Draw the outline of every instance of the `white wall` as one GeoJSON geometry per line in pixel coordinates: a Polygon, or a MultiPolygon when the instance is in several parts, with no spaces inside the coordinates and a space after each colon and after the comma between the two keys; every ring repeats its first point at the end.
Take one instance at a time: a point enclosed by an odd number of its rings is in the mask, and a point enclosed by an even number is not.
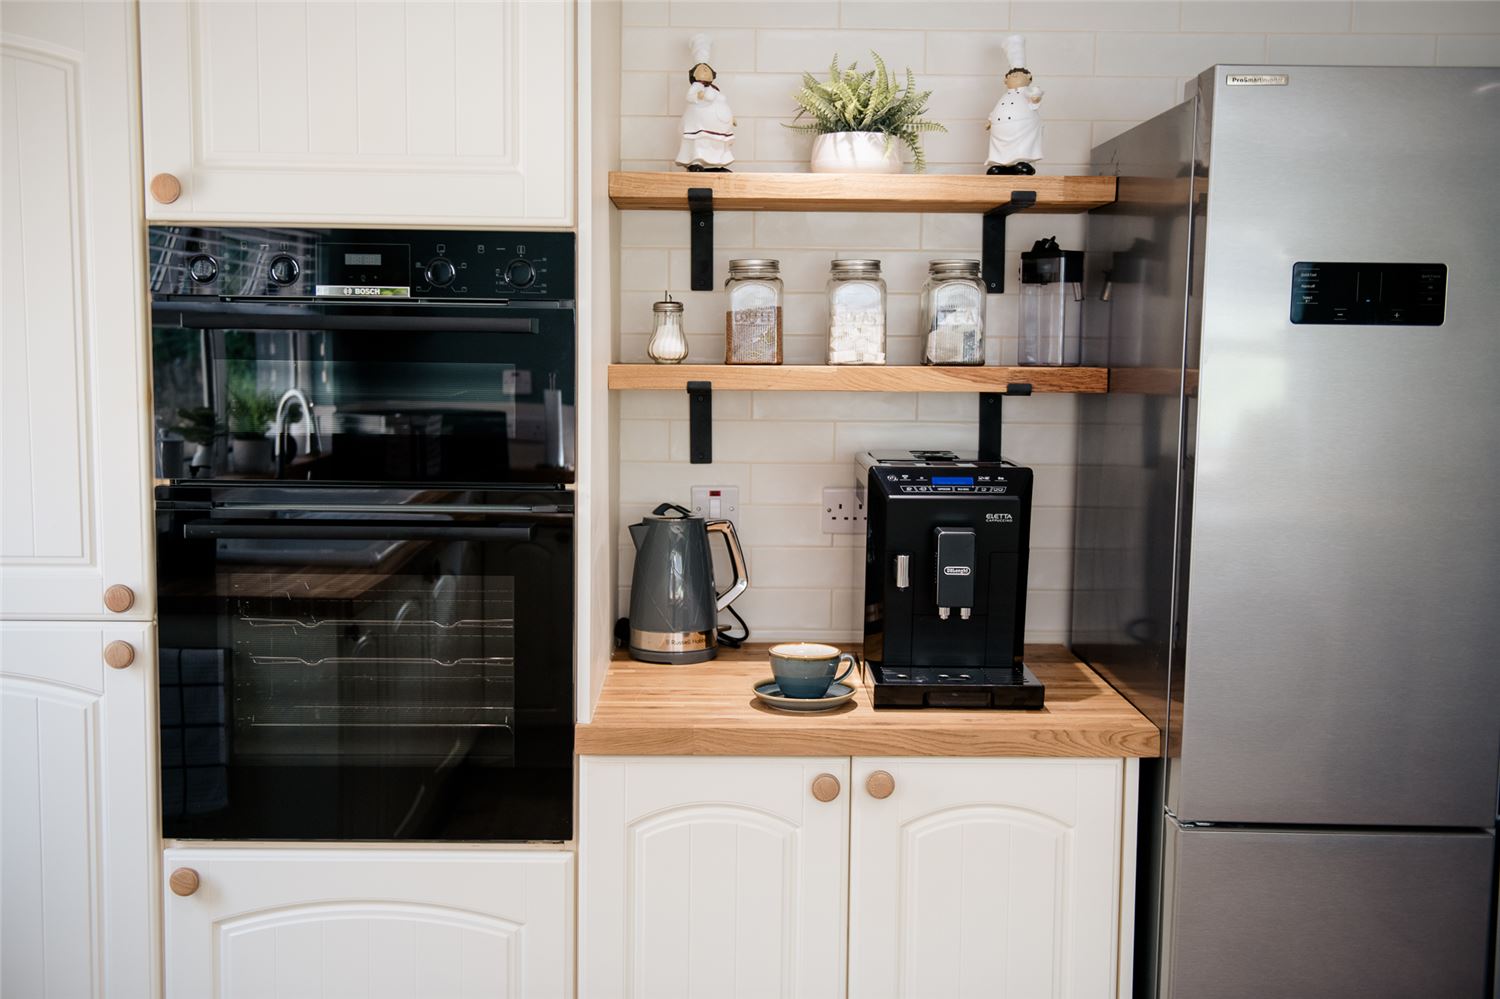
{"type": "MultiPolygon", "coordinates": [[[[1185,81],[1214,62],[1500,65],[1500,2],[965,2],[861,0],[789,2],[671,2],[626,2],[622,36],[621,157],[626,170],[669,170],[677,147],[691,34],[706,30],[714,39],[713,65],[738,121],[736,170],[805,171],[810,139],[783,128],[802,69],[824,74],[832,54],[867,65],[872,47],[896,70],[911,66],[922,88],[934,91],[931,114],[950,128],[925,142],[933,172],[977,172],[986,148],[985,117],[999,92],[1005,34],[1024,34],[1046,121],[1044,173],[1086,173],[1090,147],[1179,102],[1185,81]]],[[[858,634],[859,540],[819,533],[821,488],[851,483],[853,456],[871,446],[973,448],[977,397],[716,392],[713,466],[688,464],[685,393],[622,393],[619,443],[621,523],[631,523],[659,500],[686,502],[692,484],[737,484],[744,504],[737,525],[748,552],[753,587],[737,604],[761,639],[789,637],[852,638],[858,634]]],[[[824,349],[828,261],[836,255],[879,256],[889,285],[890,363],[915,364],[917,295],[932,257],[979,255],[980,219],[969,216],[736,213],[716,215],[716,282],[722,283],[731,256],[780,258],[786,282],[787,363],[820,363],[824,349]]],[[[1037,470],[1027,639],[1066,640],[1073,494],[1074,399],[1068,395],[1006,401],[1005,454],[1037,470]]],[[[666,288],[685,303],[692,361],[723,361],[723,294],[688,291],[687,219],[682,212],[621,212],[620,360],[645,361],[652,303],[666,288]]],[[[1039,236],[1055,234],[1066,248],[1082,246],[1081,217],[1021,215],[1009,222],[1009,265],[1039,236]]],[[[989,363],[1015,363],[1018,295],[989,297],[989,363]]],[[[628,590],[632,562],[628,537],[621,535],[620,585],[628,590]]]]}

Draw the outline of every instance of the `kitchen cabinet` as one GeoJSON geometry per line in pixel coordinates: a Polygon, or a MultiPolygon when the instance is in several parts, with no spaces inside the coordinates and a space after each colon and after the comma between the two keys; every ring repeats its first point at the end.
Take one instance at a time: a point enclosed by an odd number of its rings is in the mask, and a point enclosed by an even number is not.
{"type": "Polygon", "coordinates": [[[1133,842],[1127,858],[1123,814],[1126,763],[1118,759],[856,759],[853,764],[850,908],[850,999],[979,995],[1097,997],[1115,995],[1121,940],[1121,895],[1125,878],[1134,879],[1133,842]]]}
{"type": "Polygon", "coordinates": [[[286,3],[279,0],[164,0],[140,5],[147,218],[151,220],[565,226],[572,223],[574,190],[574,5],[506,0],[489,3],[286,3]]]}
{"type": "Polygon", "coordinates": [[[108,623],[6,622],[0,624],[0,875],[0,995],[60,999],[86,995],[98,999],[148,999],[158,992],[155,717],[151,709],[155,651],[150,623],[121,621],[108,623]]]}
{"type": "Polygon", "coordinates": [[[0,441],[6,463],[0,482],[0,617],[11,619],[151,618],[154,605],[150,572],[150,434],[146,363],[143,261],[133,4],[7,2],[0,9],[0,175],[0,343],[0,441]]]}
{"type": "Polygon", "coordinates": [[[581,759],[580,840],[580,996],[847,996],[851,998],[989,995],[1088,997],[1128,995],[1134,853],[1134,760],[1102,759],[587,757],[581,759]]]}
{"type": "Polygon", "coordinates": [[[573,854],[557,850],[358,849],[173,847],[164,851],[166,999],[262,999],[273,996],[314,997],[540,999],[573,996],[573,854]]]}
{"type": "Polygon", "coordinates": [[[626,996],[648,999],[705,996],[754,998],[780,995],[832,997],[844,993],[849,758],[583,758],[580,762],[580,995],[595,999],[626,996]]]}

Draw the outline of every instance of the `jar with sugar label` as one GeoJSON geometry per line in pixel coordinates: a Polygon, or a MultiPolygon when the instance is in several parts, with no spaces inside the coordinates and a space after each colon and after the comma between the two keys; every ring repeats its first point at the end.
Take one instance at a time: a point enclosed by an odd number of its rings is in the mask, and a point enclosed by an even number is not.
{"type": "Polygon", "coordinates": [[[771,259],[741,259],[730,261],[729,275],[725,286],[728,298],[726,310],[726,364],[781,364],[783,356],[782,339],[783,285],[779,275],[779,261],[771,259]]]}
{"type": "Polygon", "coordinates": [[[830,325],[827,360],[829,364],[854,364],[877,365],[886,363],[886,286],[882,278],[880,261],[872,259],[838,259],[832,261],[830,277],[827,285],[830,325]]]}
{"type": "Polygon", "coordinates": [[[964,259],[930,260],[928,278],[921,292],[920,314],[922,318],[923,363],[931,365],[984,365],[986,289],[980,276],[980,261],[964,259]]]}

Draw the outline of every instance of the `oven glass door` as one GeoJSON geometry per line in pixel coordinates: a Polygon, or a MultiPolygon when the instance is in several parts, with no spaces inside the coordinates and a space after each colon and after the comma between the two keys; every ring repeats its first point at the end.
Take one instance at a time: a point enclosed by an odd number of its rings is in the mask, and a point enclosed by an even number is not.
{"type": "Polygon", "coordinates": [[[382,491],[383,506],[352,490],[239,490],[231,502],[179,486],[159,505],[163,833],[182,838],[382,840],[567,839],[571,832],[572,702],[571,611],[571,512],[557,501],[569,494],[485,495],[382,491]]]}
{"type": "Polygon", "coordinates": [[[558,483],[572,481],[574,458],[574,335],[572,310],[540,303],[522,305],[446,303],[331,304],[303,301],[255,302],[197,298],[153,303],[153,383],[158,477],[173,480],[263,480],[374,483],[558,483]]]}

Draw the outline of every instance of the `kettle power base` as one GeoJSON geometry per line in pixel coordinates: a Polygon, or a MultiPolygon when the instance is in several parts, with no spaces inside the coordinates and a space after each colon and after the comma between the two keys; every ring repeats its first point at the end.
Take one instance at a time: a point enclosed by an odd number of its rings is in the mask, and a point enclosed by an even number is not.
{"type": "Polygon", "coordinates": [[[930,667],[887,667],[872,663],[868,667],[875,708],[916,708],[1039,709],[1044,706],[1045,687],[1027,666],[1004,668],[930,667]]]}

